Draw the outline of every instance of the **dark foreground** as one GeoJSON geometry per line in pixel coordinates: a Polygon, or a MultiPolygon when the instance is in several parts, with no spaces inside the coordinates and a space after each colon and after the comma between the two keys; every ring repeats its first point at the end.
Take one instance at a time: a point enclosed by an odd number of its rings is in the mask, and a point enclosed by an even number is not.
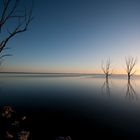
{"type": "MultiPolygon", "coordinates": [[[[140,119],[136,118],[140,115],[139,114],[131,115],[126,111],[123,110],[125,114],[118,114],[117,109],[107,112],[107,110],[98,110],[97,112],[97,107],[94,113],[84,109],[67,111],[62,109],[56,110],[51,110],[47,108],[42,108],[30,109],[21,108],[17,108],[17,112],[12,108],[7,111],[7,114],[4,109],[5,107],[1,109],[1,124],[0,129],[1,135],[0,135],[2,140],[38,140],[42,139],[49,140],[81,140],[108,139],[112,140],[116,139],[131,140],[140,140],[140,119]]],[[[108,105],[105,106],[108,107],[108,105]]]]}

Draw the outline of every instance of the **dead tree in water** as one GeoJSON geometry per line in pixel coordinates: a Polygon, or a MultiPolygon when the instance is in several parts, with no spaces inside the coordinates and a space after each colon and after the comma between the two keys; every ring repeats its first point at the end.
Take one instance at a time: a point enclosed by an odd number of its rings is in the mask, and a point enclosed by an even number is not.
{"type": "Polygon", "coordinates": [[[3,53],[6,48],[8,42],[18,34],[19,34],[23,32],[27,31],[29,25],[33,19],[32,14],[32,5],[27,11],[27,8],[22,5],[21,0],[1,0],[0,3],[1,7],[2,7],[0,11],[0,35],[1,33],[0,42],[0,59],[8,55],[3,54],[3,53]]]}
{"type": "Polygon", "coordinates": [[[136,71],[135,69],[134,71],[135,64],[136,66],[137,59],[133,57],[132,57],[128,56],[130,57],[125,58],[126,66],[126,70],[128,78],[129,81],[132,75],[133,76],[136,71]]]}
{"type": "Polygon", "coordinates": [[[110,70],[111,64],[110,59],[107,59],[105,65],[104,65],[102,61],[102,66],[101,66],[107,80],[108,80],[108,77],[111,73],[111,68],[110,70]]]}

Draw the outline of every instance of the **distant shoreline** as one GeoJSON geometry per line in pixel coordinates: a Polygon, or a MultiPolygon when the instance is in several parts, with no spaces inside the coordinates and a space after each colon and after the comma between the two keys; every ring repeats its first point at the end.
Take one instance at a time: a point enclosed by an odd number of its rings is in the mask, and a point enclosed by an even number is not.
{"type": "MultiPolygon", "coordinates": [[[[47,76],[51,75],[49,76],[53,75],[58,76],[56,75],[61,76],[104,76],[104,74],[96,73],[50,73],[52,72],[48,73],[50,72],[46,73],[42,73],[36,72],[38,73],[34,72],[0,72],[0,74],[4,74],[5,76],[5,74],[12,75],[37,75],[42,76],[40,75],[44,76],[42,75],[49,75],[47,76]]],[[[127,76],[127,74],[112,74],[112,76],[127,76]]],[[[136,76],[140,76],[140,75],[134,75],[134,78],[136,76]]]]}
{"type": "Polygon", "coordinates": [[[44,72],[0,72],[0,74],[84,74],[85,75],[86,74],[90,75],[93,74],[97,74],[95,73],[61,73],[57,72],[59,73],[48,72],[44,73],[46,72],[42,73],[44,72]]]}

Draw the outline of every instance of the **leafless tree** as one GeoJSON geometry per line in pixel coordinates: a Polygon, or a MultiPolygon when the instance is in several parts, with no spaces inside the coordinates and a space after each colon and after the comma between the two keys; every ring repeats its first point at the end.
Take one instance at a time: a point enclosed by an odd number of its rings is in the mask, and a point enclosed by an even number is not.
{"type": "Polygon", "coordinates": [[[105,64],[104,66],[103,61],[101,66],[106,78],[107,80],[108,78],[108,77],[112,72],[113,71],[109,68],[111,68],[111,64],[110,59],[107,59],[105,64]]]}
{"type": "Polygon", "coordinates": [[[136,70],[134,68],[136,64],[137,60],[136,58],[132,57],[128,56],[130,57],[125,58],[126,66],[126,70],[128,78],[129,81],[131,77],[132,76],[135,74],[136,70]]]}
{"type": "Polygon", "coordinates": [[[1,33],[0,42],[0,59],[8,55],[3,53],[6,48],[8,42],[18,34],[19,34],[23,32],[27,31],[29,25],[33,19],[32,14],[32,4],[27,11],[27,7],[24,7],[24,6],[21,1],[22,0],[1,0],[0,4],[2,5],[2,9],[0,9],[0,35],[1,33]]]}

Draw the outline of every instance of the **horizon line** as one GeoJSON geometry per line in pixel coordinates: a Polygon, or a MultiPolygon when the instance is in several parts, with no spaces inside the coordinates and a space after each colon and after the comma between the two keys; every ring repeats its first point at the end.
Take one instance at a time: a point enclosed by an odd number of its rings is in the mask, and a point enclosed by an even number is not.
{"type": "MultiPolygon", "coordinates": [[[[76,73],[72,72],[2,72],[4,71],[0,72],[0,74],[72,74],[85,75],[104,75],[104,73],[86,73],[74,72],[76,73]]],[[[115,74],[110,74],[110,76],[113,75],[127,75],[127,72],[126,74],[122,73],[123,74],[119,73],[113,73],[115,74]]],[[[134,76],[140,76],[140,74],[134,74],[134,76]]]]}

